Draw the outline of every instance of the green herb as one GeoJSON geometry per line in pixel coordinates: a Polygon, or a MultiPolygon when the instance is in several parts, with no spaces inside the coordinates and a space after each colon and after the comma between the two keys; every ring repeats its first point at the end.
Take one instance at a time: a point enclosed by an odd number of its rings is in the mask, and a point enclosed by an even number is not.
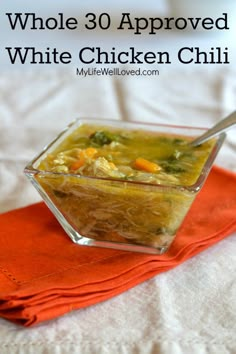
{"type": "Polygon", "coordinates": [[[173,140],[173,144],[180,145],[185,145],[186,143],[186,141],[182,139],[178,138],[174,138],[173,140]]]}
{"type": "Polygon", "coordinates": [[[110,132],[102,131],[96,131],[96,132],[90,135],[90,139],[91,143],[97,146],[102,146],[106,144],[110,144],[113,141],[119,141],[121,137],[120,135],[111,133],[110,132]]]}
{"type": "Polygon", "coordinates": [[[177,160],[173,160],[169,159],[168,161],[164,161],[160,163],[161,167],[163,168],[165,172],[170,173],[182,173],[186,171],[185,168],[183,168],[177,160]]]}

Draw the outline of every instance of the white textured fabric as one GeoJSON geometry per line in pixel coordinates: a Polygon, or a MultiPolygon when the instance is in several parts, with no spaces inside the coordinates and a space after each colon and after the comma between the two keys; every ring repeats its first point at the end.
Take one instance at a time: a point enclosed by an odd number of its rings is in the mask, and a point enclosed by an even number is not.
{"type": "MultiPolygon", "coordinates": [[[[132,354],[236,354],[236,238],[233,234],[221,242],[172,270],[157,276],[114,298],[91,307],[69,313],[64,316],[29,329],[22,328],[0,318],[0,354],[7,354],[68,354],[109,354],[113,353],[132,354]]],[[[27,162],[33,158],[53,137],[71,121],[78,116],[102,117],[129,120],[136,120],[202,126],[210,126],[219,119],[236,107],[236,71],[216,68],[208,72],[202,69],[187,69],[163,70],[158,77],[135,77],[109,78],[93,77],[82,79],[67,71],[31,71],[0,74],[0,213],[39,201],[40,197],[23,175],[22,171],[27,162]]],[[[217,159],[217,164],[236,172],[236,134],[234,129],[228,133],[228,137],[217,159]]]]}

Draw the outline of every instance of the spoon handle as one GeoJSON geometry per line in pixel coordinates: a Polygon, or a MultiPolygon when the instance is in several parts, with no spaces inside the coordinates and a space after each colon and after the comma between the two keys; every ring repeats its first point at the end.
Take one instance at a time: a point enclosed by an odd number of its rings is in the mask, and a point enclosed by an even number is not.
{"type": "Polygon", "coordinates": [[[199,137],[193,140],[189,143],[191,146],[195,146],[199,145],[209,139],[221,133],[226,130],[233,125],[236,124],[236,111],[234,111],[225,118],[212,127],[199,137]]]}

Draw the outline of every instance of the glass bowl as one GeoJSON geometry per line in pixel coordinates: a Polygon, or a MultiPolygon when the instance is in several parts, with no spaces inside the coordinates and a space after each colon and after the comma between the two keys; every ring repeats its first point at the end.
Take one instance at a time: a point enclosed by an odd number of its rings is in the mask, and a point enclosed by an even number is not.
{"type": "MultiPolygon", "coordinates": [[[[158,183],[113,177],[85,176],[80,173],[73,173],[61,170],[54,171],[41,168],[43,161],[48,158],[79,128],[84,125],[93,126],[109,129],[118,129],[127,132],[138,131],[144,134],[158,134],[175,137],[183,136],[190,140],[204,132],[203,128],[157,124],[152,124],[101,119],[78,119],[72,123],[36,157],[26,167],[24,172],[38,191],[45,202],[74,243],[82,245],[113,248],[122,250],[161,254],[167,250],[175,237],[178,230],[190,208],[195,197],[202,187],[224,140],[225,134],[221,135],[213,140],[209,151],[197,174],[193,183],[170,183],[165,179],[158,183]]],[[[175,171],[172,178],[175,182],[175,171]]]]}

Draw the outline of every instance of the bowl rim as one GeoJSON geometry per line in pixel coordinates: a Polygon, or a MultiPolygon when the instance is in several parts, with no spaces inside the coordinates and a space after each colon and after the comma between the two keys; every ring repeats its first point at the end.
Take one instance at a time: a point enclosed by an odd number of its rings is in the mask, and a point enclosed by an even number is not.
{"type": "Polygon", "coordinates": [[[194,126],[159,123],[148,122],[131,120],[132,121],[127,121],[116,119],[93,117],[94,118],[80,117],[74,120],[70,123],[50,142],[27,164],[23,171],[26,176],[33,176],[38,174],[46,176],[51,175],[69,177],[78,178],[81,180],[96,180],[114,182],[127,185],[133,185],[158,189],[185,191],[192,193],[197,193],[202,187],[213,165],[215,159],[226,137],[226,133],[222,133],[215,138],[215,143],[213,146],[212,150],[203,166],[202,170],[194,184],[190,185],[172,185],[158,184],[147,182],[124,180],[108,177],[84,176],[79,174],[60,172],[56,172],[41,170],[35,167],[35,164],[39,163],[45,154],[51,150],[59,142],[60,142],[76,128],[85,123],[104,126],[109,125],[114,127],[127,128],[133,129],[134,127],[143,128],[154,128],[159,128],[157,127],[176,129],[195,130],[202,133],[207,130],[207,128],[194,126]]]}

